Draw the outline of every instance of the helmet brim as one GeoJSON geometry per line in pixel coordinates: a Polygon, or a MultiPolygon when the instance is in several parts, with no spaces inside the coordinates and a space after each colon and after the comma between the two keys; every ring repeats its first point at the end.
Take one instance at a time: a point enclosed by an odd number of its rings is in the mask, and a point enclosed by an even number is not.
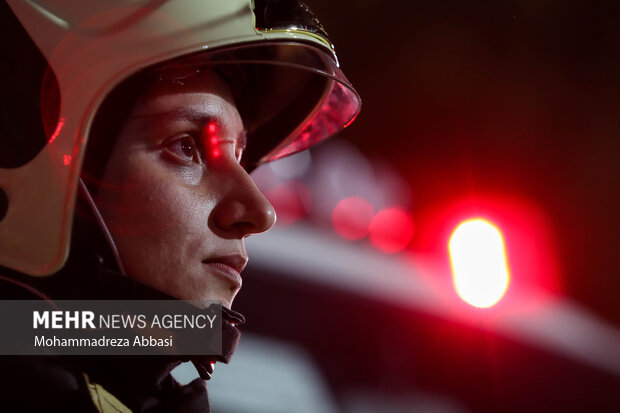
{"type": "Polygon", "coordinates": [[[248,44],[212,51],[204,51],[182,59],[166,63],[152,69],[161,78],[185,79],[204,69],[214,70],[227,80],[247,130],[248,144],[242,160],[244,167],[250,171],[260,164],[275,160],[305,150],[340,131],[354,120],[361,108],[361,99],[333,59],[321,49],[299,42],[272,41],[259,44],[248,44]]]}

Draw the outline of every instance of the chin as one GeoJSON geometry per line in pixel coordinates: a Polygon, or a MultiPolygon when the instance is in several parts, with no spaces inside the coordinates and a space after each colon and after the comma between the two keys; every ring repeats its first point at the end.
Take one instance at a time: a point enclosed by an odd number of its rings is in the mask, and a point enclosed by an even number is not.
{"type": "Polygon", "coordinates": [[[231,309],[234,298],[226,297],[217,295],[207,294],[199,297],[193,298],[190,300],[196,300],[205,303],[207,306],[214,303],[219,304],[224,307],[231,309]]]}

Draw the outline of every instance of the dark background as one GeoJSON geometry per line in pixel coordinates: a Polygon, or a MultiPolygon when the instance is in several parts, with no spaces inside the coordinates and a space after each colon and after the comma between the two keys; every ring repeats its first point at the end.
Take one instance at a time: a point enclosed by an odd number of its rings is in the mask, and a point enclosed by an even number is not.
{"type": "Polygon", "coordinates": [[[437,230],[432,213],[464,198],[483,196],[515,197],[535,206],[548,224],[557,271],[554,287],[607,320],[620,325],[618,238],[619,229],[620,89],[620,2],[519,0],[483,3],[454,1],[338,1],[314,0],[309,4],[322,21],[335,44],[343,70],[363,98],[363,108],[358,120],[341,134],[372,159],[390,163],[411,185],[416,232],[410,248],[423,249],[430,234],[437,230]]]}
{"type": "MultiPolygon", "coordinates": [[[[416,273],[441,294],[433,298],[457,314],[467,311],[452,290],[447,245],[449,234],[462,219],[477,215],[493,218],[504,234],[512,281],[504,299],[493,310],[476,312],[470,323],[421,311],[393,301],[364,296],[293,277],[251,267],[244,275],[244,290],[235,301],[238,310],[249,315],[246,330],[304,347],[311,355],[343,412],[446,411],[442,407],[425,409],[418,396],[454,402],[466,412],[620,412],[619,376],[610,362],[608,370],[585,360],[610,354],[579,326],[578,317],[562,322],[546,320],[542,303],[563,302],[594,323],[620,332],[620,265],[618,260],[620,132],[620,2],[519,0],[482,3],[458,1],[308,1],[334,42],[344,72],[363,98],[363,109],[357,120],[338,137],[358,147],[373,165],[389,164],[408,183],[412,196],[410,211],[416,231],[407,248],[418,264],[427,258],[438,266],[428,273],[416,273]],[[583,344],[585,354],[569,356],[558,346],[545,348],[516,335],[510,336],[484,327],[483,319],[510,320],[511,310],[528,320],[549,322],[547,330],[571,344],[583,344]]],[[[341,156],[346,172],[355,173],[355,162],[341,156]]],[[[312,153],[313,159],[333,148],[329,142],[312,153]]],[[[330,224],[311,221],[329,234],[330,224]]],[[[369,239],[355,241],[362,252],[369,239]]]]}

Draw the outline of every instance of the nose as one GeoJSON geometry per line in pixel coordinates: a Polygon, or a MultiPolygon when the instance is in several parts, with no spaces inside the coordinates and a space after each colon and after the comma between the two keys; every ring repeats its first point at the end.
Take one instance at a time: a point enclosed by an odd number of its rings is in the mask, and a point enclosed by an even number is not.
{"type": "Polygon", "coordinates": [[[231,174],[229,170],[226,186],[222,192],[221,197],[212,211],[212,222],[217,231],[225,238],[242,238],[255,233],[259,233],[269,230],[274,224],[276,220],[276,212],[271,204],[259,190],[249,175],[244,169],[237,165],[236,173],[231,174]]]}

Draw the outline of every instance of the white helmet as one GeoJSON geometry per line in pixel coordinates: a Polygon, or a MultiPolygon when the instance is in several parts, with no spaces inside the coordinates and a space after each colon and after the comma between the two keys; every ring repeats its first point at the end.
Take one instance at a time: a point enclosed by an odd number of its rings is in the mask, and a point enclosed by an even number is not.
{"type": "Polygon", "coordinates": [[[243,161],[245,169],[303,150],[341,130],[355,119],[362,105],[359,97],[339,68],[335,53],[324,29],[305,4],[296,0],[8,0],[0,6],[4,30],[10,30],[11,36],[3,35],[2,51],[5,60],[0,67],[4,93],[0,107],[0,265],[30,275],[40,276],[52,274],[63,267],[68,255],[76,192],[86,146],[95,117],[103,102],[117,86],[145,70],[155,70],[163,77],[171,75],[176,79],[191,75],[205,66],[225,67],[224,73],[241,72],[247,86],[242,92],[247,98],[239,107],[248,131],[248,145],[243,161]]]}

